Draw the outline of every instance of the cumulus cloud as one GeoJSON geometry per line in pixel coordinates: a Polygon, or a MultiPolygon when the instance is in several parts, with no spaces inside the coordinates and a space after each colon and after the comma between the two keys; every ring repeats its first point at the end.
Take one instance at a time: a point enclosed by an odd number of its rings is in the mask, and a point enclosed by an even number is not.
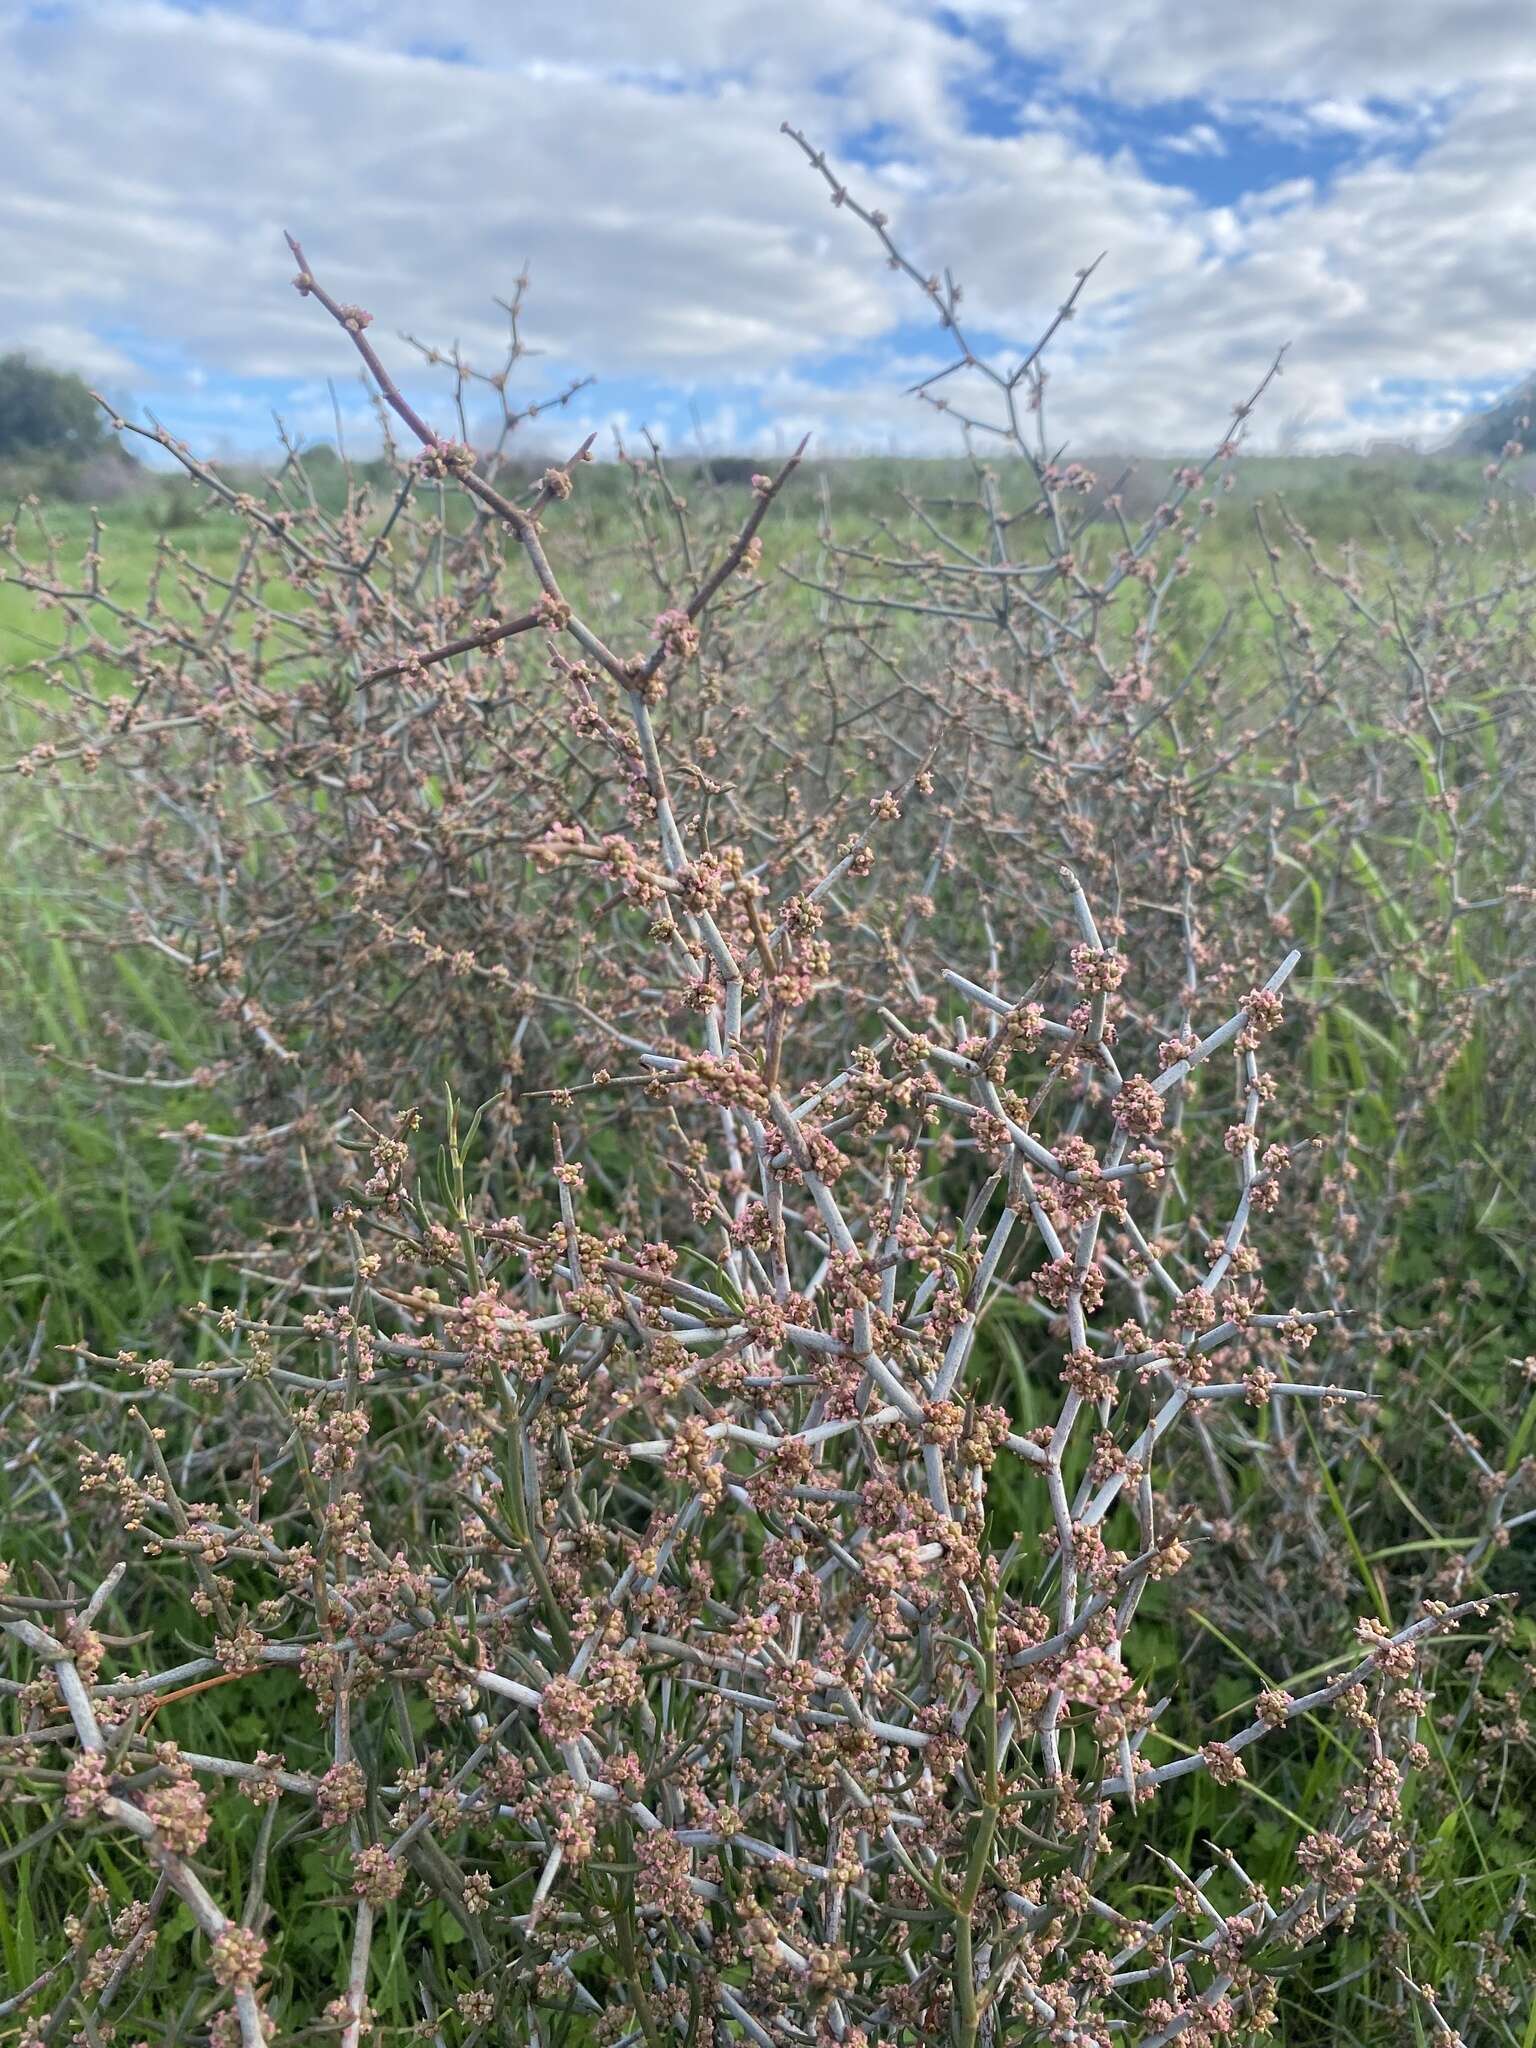
{"type": "Polygon", "coordinates": [[[1091,11],[1035,0],[967,0],[941,11],[913,0],[698,0],[586,0],[580,6],[471,0],[440,16],[409,0],[256,0],[198,6],[118,0],[12,12],[0,29],[12,101],[0,139],[0,345],[23,345],[154,403],[176,429],[236,445],[269,444],[274,406],[299,433],[330,433],[332,378],[349,434],[372,432],[344,340],[291,291],[280,229],[291,226],[338,295],[370,306],[393,360],[410,365],[399,330],[494,358],[506,327],[492,300],[531,270],[529,395],[588,369],[600,378],[557,432],[644,418],[764,445],[811,427],[822,446],[945,446],[946,426],[900,392],[944,353],[921,302],[777,131],[786,116],[828,147],[860,195],[890,214],[916,261],[963,278],[968,319],[1003,349],[1030,344],[1087,260],[1106,258],[1053,357],[1051,430],[1082,445],[1199,446],[1289,340],[1287,385],[1260,432],[1300,419],[1318,444],[1384,431],[1438,431],[1456,393],[1511,379],[1529,368],[1536,317],[1536,138],[1527,110],[1536,39],[1507,4],[1317,0],[1234,13],[1219,0],[1099,0],[1091,11]]]}
{"type": "Polygon", "coordinates": [[[964,20],[994,27],[1020,52],[1057,63],[1068,81],[1144,104],[1190,97],[1301,103],[1354,95],[1361,102],[1440,95],[1450,87],[1516,83],[1536,75],[1536,41],[1528,13],[1504,0],[1352,0],[1293,0],[1293,4],[1234,8],[1228,0],[1097,0],[1093,7],[1065,9],[1052,0],[957,0],[954,12],[964,20]]]}

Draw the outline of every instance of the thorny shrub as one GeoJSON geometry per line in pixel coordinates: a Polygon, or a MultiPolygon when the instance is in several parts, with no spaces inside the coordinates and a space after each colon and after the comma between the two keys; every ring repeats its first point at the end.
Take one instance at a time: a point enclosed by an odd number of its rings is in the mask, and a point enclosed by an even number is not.
{"type": "MultiPolygon", "coordinates": [[[[797,465],[755,477],[740,525],[684,501],[658,448],[636,460],[631,586],[580,525],[586,446],[525,488],[513,460],[519,308],[494,375],[454,358],[456,435],[442,437],[397,388],[362,309],[336,301],[295,243],[298,290],[336,320],[409,437],[391,502],[327,510],[296,455],[268,493],[247,496],[153,429],[244,532],[228,578],[175,552],[139,611],[12,528],[16,576],[65,621],[20,773],[46,781],[81,877],[208,1002],[215,1049],[187,1076],[136,1027],[91,1072],[130,1091],[203,1090],[218,1111],[176,1134],[227,1235],[247,1228],[191,1349],[69,1350],[71,1381],[21,1359],[14,1423],[111,1570],[10,1580],[0,1613],[17,1658],[4,1782],[42,1846],[62,1825],[137,1838],[131,1900],[87,1875],[66,1961],[10,2001],[33,2041],[98,2038],[178,1898],[202,1940],[165,2011],[255,2048],[273,2014],[363,2040],[391,1915],[419,1927],[425,2036],[449,2041],[1194,2044],[1261,2037],[1297,1954],[1422,1883],[1411,1789],[1432,1767],[1432,1658],[1472,1618],[1489,1664],[1515,1639],[1484,1568],[1523,1520],[1530,1462],[1496,1470],[1457,1424],[1450,1487],[1476,1469],[1479,1532],[1381,1599],[1341,1642],[1337,1604],[1361,1593],[1321,1499],[1330,1468],[1368,1442],[1395,1356],[1379,1271],[1413,1138],[1472,1047],[1487,1079],[1525,1055],[1489,1018],[1524,991],[1536,777],[1517,733],[1530,575],[1502,553],[1500,515],[1404,567],[1390,593],[1292,527],[1235,621],[1181,615],[1180,583],[1221,502],[1251,403],[1139,528],[1046,441],[1043,344],[1006,372],[973,354],[950,280],[923,276],[803,142],[813,166],[933,304],[957,357],[925,390],[965,431],[975,498],[907,508],[855,543],[826,522],[816,566],[770,579],[762,542],[797,465]],[[1257,1753],[1323,1713],[1350,1765],[1269,1886],[1219,1846],[1197,1870],[1150,1843],[1159,1803],[1187,1779],[1240,1788],[1257,1753]],[[1137,1617],[1193,1579],[1208,1610],[1263,1652],[1231,1672],[1307,1670],[1167,1741],[1137,1617]],[[276,1671],[311,1703],[308,1754],[193,1752],[170,1737],[177,1701],[276,1671]],[[266,1883],[279,1825],[322,1836],[345,1857],[346,1966],[308,2007],[291,1904],[266,1883]],[[1391,1115],[1358,1132],[1318,1047],[1332,1011],[1396,1047],[1391,1115]],[[184,1585],[197,1640],[105,1632],[146,1572],[184,1585]],[[252,1866],[215,1873],[202,1857],[218,1798],[260,1810],[252,1866]],[[494,446],[471,449],[467,408],[488,390],[502,411],[494,446]],[[449,1084],[436,1171],[418,1132],[449,1084]],[[1005,1335],[1035,1407],[995,1367],[1005,1335]],[[1329,969],[1297,976],[1300,937],[1329,969]]],[[[1506,1924],[1443,1985],[1393,1979],[1405,2015],[1442,2038],[1510,2005],[1506,1924]]],[[[1530,1769],[1520,1687],[1470,1706],[1507,1768],[1530,1769]]]]}

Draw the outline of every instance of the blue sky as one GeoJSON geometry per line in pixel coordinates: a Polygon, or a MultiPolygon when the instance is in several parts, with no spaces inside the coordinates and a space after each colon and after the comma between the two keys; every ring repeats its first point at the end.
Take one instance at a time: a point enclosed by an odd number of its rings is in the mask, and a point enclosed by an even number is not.
{"type": "Polygon", "coordinates": [[[83,371],[119,401],[212,453],[271,449],[277,412],[299,439],[332,436],[333,397],[353,446],[374,446],[378,432],[344,339],[291,291],[282,229],[299,232],[320,275],[375,314],[375,336],[413,392],[442,415],[452,390],[419,366],[404,333],[495,368],[506,322],[494,305],[526,263],[530,274],[519,404],[590,374],[597,382],[525,431],[540,447],[567,448],[590,431],[768,450],[811,431],[822,448],[947,448],[953,430],[903,390],[946,356],[921,301],[777,131],[786,117],[826,148],[859,198],[884,210],[914,262],[961,278],[971,327],[1005,357],[1030,344],[1085,262],[1104,260],[1051,357],[1049,432],[1081,450],[1203,448],[1285,342],[1288,368],[1257,422],[1256,443],[1314,449],[1396,435],[1428,442],[1536,365],[1536,21],[1504,0],[1305,0],[1233,11],[1225,0],[961,0],[941,8],[906,0],[565,0],[464,0],[450,13],[411,0],[143,0],[3,6],[0,39],[15,114],[0,139],[0,342],[83,371]]]}

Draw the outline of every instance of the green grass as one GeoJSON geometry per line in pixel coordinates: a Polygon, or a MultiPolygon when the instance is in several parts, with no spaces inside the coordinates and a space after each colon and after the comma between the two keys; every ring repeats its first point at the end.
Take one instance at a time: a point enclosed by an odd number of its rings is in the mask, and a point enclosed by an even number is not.
{"type": "MultiPolygon", "coordinates": [[[[1275,1644],[1262,1673],[1203,1604],[1155,1589],[1143,1611],[1147,1684],[1233,1714],[1262,1682],[1335,1655],[1353,1614],[1398,1607],[1430,1559],[1473,1533],[1467,1477],[1425,1422],[1432,1403],[1476,1423],[1485,1454],[1499,1464],[1536,1449],[1536,1390],[1509,1362],[1536,1351],[1531,1094],[1494,1116],[1476,1029],[1395,1164],[1408,1198],[1381,1262],[1376,1310],[1403,1333],[1384,1377],[1379,1426],[1332,1471],[1318,1509],[1333,1519],[1357,1578],[1314,1622],[1317,1640],[1275,1644]]],[[[212,1048],[208,1024],[178,978],[101,944],[51,846],[46,794],[8,782],[0,854],[0,1327],[25,1343],[46,1302],[52,1331],[103,1347],[146,1342],[204,1289],[217,1232],[178,1177],[176,1145],[152,1134],[209,1109],[194,1092],[155,1099],[153,1117],[105,1111],[90,1079],[28,1055],[42,1041],[72,1062],[112,1064],[102,1023],[151,1029],[191,1068],[212,1048]]],[[[1394,1969],[1431,1984],[1467,1974],[1469,1948],[1499,1924],[1536,1861],[1536,1783],[1517,1761],[1485,1788],[1475,1781],[1483,1739],[1466,1676],[1451,1676],[1434,1709],[1431,1741],[1448,1767],[1444,1781],[1413,1792],[1433,1836],[1418,1900],[1334,1937],[1285,1975],[1280,2038],[1288,2048],[1343,2041],[1428,2043],[1434,2036],[1419,2005],[1401,1998],[1394,1969]],[[1399,1947],[1380,1953],[1388,1919],[1399,1947]]],[[[1218,616],[1234,575],[1263,567],[1245,496],[1283,490],[1304,523],[1332,542],[1368,531],[1409,571],[1427,550],[1419,522],[1447,527],[1475,511],[1479,486],[1468,466],[1381,476],[1355,465],[1254,464],[1170,608],[1171,643],[1192,655],[1218,616]]],[[[1347,1111],[1369,1164],[1398,1132],[1419,992],[1405,986],[1396,1016],[1340,981],[1323,912],[1325,878],[1340,859],[1364,859],[1319,832],[1299,861],[1297,931],[1317,1009],[1302,1059],[1322,1130],[1347,1111]]],[[[1307,1815],[1326,1808],[1344,1781],[1345,1752],[1320,1722],[1265,1743],[1250,1781],[1225,1791],[1192,1777],[1159,1804],[1152,1842],[1183,1862],[1226,1848],[1262,1882],[1282,1883],[1307,1815]]],[[[286,1813],[270,1845],[268,1890],[285,1898],[276,1974],[305,1992],[343,1976],[348,1919],[332,1909],[345,1885],[340,1859],[286,1813]]],[[[58,1926],[77,1902],[85,1852],[64,1835],[35,1852],[23,1846],[31,1821],[0,1803],[0,1958],[17,1986],[58,1953],[58,1926]]],[[[295,1680],[270,1671],[174,1704],[159,1726],[189,1748],[282,1748],[296,1768],[326,1759],[327,1733],[295,1680]]],[[[236,528],[223,516],[156,530],[182,502],[159,496],[151,506],[108,511],[109,585],[129,602],[143,593],[166,541],[225,572],[236,559],[236,528]]],[[[420,2021],[419,1981],[469,1981],[463,1934],[444,1918],[426,1922],[426,1954],[406,1948],[403,1915],[385,1914],[370,1997],[386,2030],[420,2021]]],[[[995,1315],[981,1353],[1022,1427],[1045,1419],[1051,1387],[1039,1377],[1030,1326],[995,1315]]],[[[0,665],[16,669],[22,701],[11,737],[24,744],[29,667],[56,629],[23,592],[0,584],[0,665]]],[[[236,1904],[262,1821],[235,1792],[223,1792],[204,1862],[225,1899],[236,1904]]],[[[171,1567],[137,1573],[123,1632],[152,1625],[160,1641],[204,1636],[171,1567]]],[[[837,518],[855,530],[902,469],[925,489],[957,487],[961,472],[849,464],[829,479],[837,518]]],[[[1358,874],[1381,933],[1434,913],[1435,826],[1430,813],[1412,823],[1424,896],[1407,902],[1378,878],[1358,874]]],[[[1536,1593],[1536,1524],[1487,1563],[1488,1590],[1536,1593]]],[[[131,1844],[92,1841],[89,1863],[118,1904],[145,1891],[131,1844]]],[[[817,499],[808,478],[774,534],[774,560],[813,556],[817,499]]],[[[191,1929],[184,1913],[169,1920],[136,1995],[175,1984],[191,1929]]],[[[1505,968],[1484,933],[1459,940],[1450,967],[1456,989],[1473,991],[1505,968]]],[[[1483,1685],[1513,1684],[1536,1635],[1525,1618],[1483,1685]]],[[[1536,2048],[1536,2004],[1506,2020],[1490,2015],[1486,2039],[1536,2048]]],[[[591,522],[599,547],[619,530],[615,478],[604,480],[591,522]]],[[[1230,662],[1265,628],[1252,593],[1233,619],[1230,662]]],[[[5,1478],[16,1526],[32,1526],[34,1474],[5,1478]]],[[[89,540],[88,515],[68,509],[49,518],[76,557],[89,540]]],[[[1237,1473],[1239,1516],[1263,1513],[1260,1474],[1237,1473]]],[[[1195,1730],[1174,1716],[1163,1723],[1155,1755],[1174,1755],[1195,1730]]],[[[15,1562],[61,1567],[41,1548],[15,1562]]],[[[628,587],[618,607],[644,606],[645,591],[628,587]]]]}

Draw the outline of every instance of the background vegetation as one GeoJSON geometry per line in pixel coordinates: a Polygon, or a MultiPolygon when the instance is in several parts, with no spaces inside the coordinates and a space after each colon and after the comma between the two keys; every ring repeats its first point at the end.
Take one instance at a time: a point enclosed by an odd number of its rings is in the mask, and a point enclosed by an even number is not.
{"type": "MultiPolygon", "coordinates": [[[[1201,794],[1215,779],[1232,822],[1202,877],[1217,903],[1210,978],[1241,993],[1248,949],[1271,956],[1283,924],[1304,952],[1284,1054],[1303,1095],[1284,1130],[1327,1151],[1270,1275],[1348,1310],[1352,1334],[1336,1355],[1371,1398],[1291,1425],[1308,1467],[1208,1448],[1208,1481],[1179,1473],[1202,1538],[1188,1576],[1149,1588],[1138,1621],[1138,1678],[1179,1702],[1157,1729],[1161,1761],[1231,1725],[1262,1684],[1336,1672],[1361,1615],[1399,1628],[1427,1594],[1515,1596],[1437,1670],[1402,1820],[1417,1848],[1399,1884],[1369,1879],[1356,1910],[1274,1970],[1279,2041],[1536,2043],[1526,1891],[1536,1810],[1532,1729],[1536,1339],[1530,768],[1536,741],[1528,594],[1536,569],[1531,506],[1478,454],[1434,459],[1246,459],[1216,511],[1172,536],[1183,566],[1156,585],[1157,680],[1106,738],[1099,766],[1161,743],[1157,771],[1201,794]],[[1275,691],[1298,678],[1327,707],[1267,741],[1275,691]],[[1243,929],[1259,901],[1275,931],[1243,929]],[[1204,665],[1220,645],[1220,698],[1204,665]]],[[[0,449],[22,487],[0,599],[0,664],[11,670],[6,755],[31,771],[7,783],[0,851],[0,1312],[7,1347],[0,1513],[10,1560],[38,1601],[77,1607],[127,1545],[110,1504],[80,1498],[47,1437],[54,1417],[146,1470],[119,1352],[205,1365],[226,1354],[190,1303],[255,1314],[250,1251],[299,1198],[274,1145],[230,1173],[218,1147],[264,1125],[240,1030],[172,957],[124,940],[147,903],[120,841],[153,814],[145,761],[92,779],[56,750],[122,687],[123,651],[178,622],[191,649],[246,647],[262,615],[308,649],[315,598],[252,527],[251,510],[298,509],[308,534],[381,533],[401,464],[346,467],[324,451],[267,478],[154,473],[104,512],[64,503],[49,448],[6,425],[15,359],[0,365],[0,449]]],[[[990,534],[984,463],[810,462],[784,485],[715,671],[786,736],[837,675],[860,708],[878,700],[870,678],[980,671],[985,633],[933,598],[932,527],[981,554],[990,534]],[[879,615],[897,556],[913,610],[879,615]]],[[[14,1991],[0,2024],[32,2040],[109,2038],[102,1991],[134,1931],[115,1936],[105,1974],[66,1915],[113,1916],[147,1895],[135,1843],[57,1825],[45,1773],[17,1745],[38,1710],[18,1651],[0,1827],[0,1950],[14,1991]]],[[[559,519],[566,596],[599,626],[649,619],[750,512],[754,466],[647,453],[583,469],[559,519]]],[[[551,1156],[532,1084],[565,1085],[592,1049],[556,1032],[519,1075],[437,987],[368,1113],[412,1100],[485,1214],[522,1202],[551,1156]],[[442,1087],[490,1108],[472,1148],[456,1142],[442,1087]]],[[[1312,1718],[1253,1753],[1243,1783],[1184,1777],[1160,1796],[1125,1873],[1151,1915],[1197,1862],[1226,1858],[1281,1894],[1317,1816],[1350,1795],[1353,1739],[1312,1718]]],[[[226,1795],[199,1858],[235,1911],[259,1871],[284,1925],[272,2010],[280,2030],[316,2031],[355,1954],[347,1847],[322,1826],[226,1795]]],[[[448,1911],[380,1910],[367,1991],[378,2027],[452,2038],[599,2039],[574,2010],[456,2007],[483,1967],[476,1936],[448,1911]]],[[[281,1750],[297,1772],[325,1770],[329,1735],[292,1668],[275,1666],[168,1701],[154,1731],[208,1756],[281,1750]]],[[[1134,936],[1161,906],[1106,795],[1094,844],[1062,839],[1087,828],[1041,751],[999,749],[982,832],[1007,821],[1090,868],[1134,936]]],[[[122,2037],[193,2038],[216,2022],[217,1993],[186,1965],[194,1918],[174,1901],[111,2010],[122,2037]]],[[[1059,1394],[1027,1287],[987,1316],[973,1386],[1026,1432],[1052,1420],[1059,1394]]],[[[1046,913],[991,890],[985,916],[937,884],[953,965],[992,950],[1014,992],[1054,957],[1046,913]]],[[[1107,505],[1118,464],[1092,457],[1073,574],[1104,590],[1125,540],[1170,501],[1165,466],[1144,464],[1107,505]]],[[[111,1667],[168,1665],[208,1635],[194,1583],[164,1569],[118,1613],[111,1667]]],[[[447,560],[513,562],[464,498],[429,495],[396,587],[418,594],[447,560]]],[[[608,1208],[625,1214],[635,1126],[594,1112],[581,1133],[608,1208]]],[[[1140,661],[1147,584],[1090,611],[1107,654],[1140,661]]],[[[360,969],[351,1028],[374,1056],[407,982],[380,993],[360,969]]],[[[275,949],[262,1000],[280,1033],[314,992],[275,949]]],[[[878,722],[851,745],[849,774],[877,790],[894,778],[878,722]]],[[[999,1466],[986,1506],[994,1529],[1033,1513],[1025,1484],[999,1466]]],[[[195,1469],[207,1399],[194,1384],[167,1446],[195,1469]]],[[[563,902],[545,920],[568,991],[582,972],[563,902]]],[[[492,473],[513,496],[537,488],[543,464],[506,461],[492,473]]],[[[1026,511],[1038,478],[1014,453],[1002,485],[1026,511]]],[[[445,639],[465,623],[445,601],[431,617],[445,639]]],[[[311,797],[318,850],[332,799],[311,797]]],[[[681,679],[666,712],[689,718],[681,679]]]]}

